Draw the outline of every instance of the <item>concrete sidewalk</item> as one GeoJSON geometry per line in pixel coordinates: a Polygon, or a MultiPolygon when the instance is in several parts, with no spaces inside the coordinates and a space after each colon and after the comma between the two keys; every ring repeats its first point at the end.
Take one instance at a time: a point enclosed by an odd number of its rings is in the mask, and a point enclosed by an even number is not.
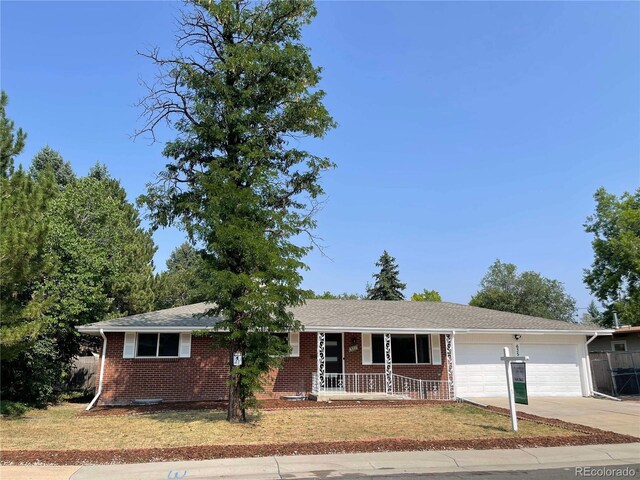
{"type": "Polygon", "coordinates": [[[135,464],[74,467],[0,466],[0,477],[4,480],[144,480],[177,479],[184,478],[188,480],[219,479],[263,479],[267,480],[343,476],[363,476],[476,471],[525,470],[582,466],[599,466],[635,463],[640,459],[640,443],[629,444],[562,447],[528,448],[504,450],[429,451],[271,457],[135,464]]]}

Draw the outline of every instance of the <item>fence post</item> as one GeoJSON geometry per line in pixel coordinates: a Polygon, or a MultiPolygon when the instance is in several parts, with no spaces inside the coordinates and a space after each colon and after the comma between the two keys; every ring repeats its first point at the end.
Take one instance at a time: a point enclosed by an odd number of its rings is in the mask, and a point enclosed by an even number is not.
{"type": "Polygon", "coordinates": [[[638,380],[638,376],[639,372],[636,366],[635,362],[634,353],[630,353],[632,367],[633,371],[633,375],[636,382],[636,391],[639,395],[640,393],[640,381],[638,380]]]}
{"type": "Polygon", "coordinates": [[[616,381],[611,364],[611,359],[609,351],[605,354],[607,355],[608,366],[611,379],[612,383],[613,393],[616,398],[618,395],[616,381]]]}

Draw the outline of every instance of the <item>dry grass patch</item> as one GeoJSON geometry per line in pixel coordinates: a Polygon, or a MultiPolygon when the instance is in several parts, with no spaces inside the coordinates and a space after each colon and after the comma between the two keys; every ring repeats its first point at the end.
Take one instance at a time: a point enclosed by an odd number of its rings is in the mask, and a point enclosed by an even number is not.
{"type": "Polygon", "coordinates": [[[0,419],[1,450],[117,449],[155,447],[177,447],[197,445],[237,445],[279,443],[304,443],[322,441],[346,441],[376,438],[406,438],[416,440],[444,440],[554,436],[570,436],[579,434],[562,428],[521,420],[517,435],[510,431],[510,418],[475,407],[460,405],[430,405],[401,408],[369,407],[365,408],[288,410],[269,411],[253,417],[249,424],[230,424],[225,421],[225,412],[213,410],[152,413],[147,415],[107,416],[90,416],[81,414],[82,406],[77,404],[63,404],[44,410],[32,410],[20,419],[0,419]]]}

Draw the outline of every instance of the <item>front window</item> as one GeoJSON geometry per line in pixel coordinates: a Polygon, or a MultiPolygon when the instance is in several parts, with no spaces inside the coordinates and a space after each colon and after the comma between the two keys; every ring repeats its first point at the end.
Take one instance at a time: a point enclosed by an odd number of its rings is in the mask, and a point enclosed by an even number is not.
{"type": "Polygon", "coordinates": [[[179,347],[179,333],[139,333],[137,340],[137,357],[178,357],[179,347]]]}
{"type": "MultiPolygon", "coordinates": [[[[399,364],[430,364],[430,335],[399,334],[391,334],[392,363],[399,364]]],[[[385,349],[384,346],[384,334],[372,334],[372,363],[377,364],[384,364],[385,349]]]]}
{"type": "Polygon", "coordinates": [[[289,346],[289,334],[287,333],[271,333],[271,336],[282,344],[282,345],[289,346]]]}

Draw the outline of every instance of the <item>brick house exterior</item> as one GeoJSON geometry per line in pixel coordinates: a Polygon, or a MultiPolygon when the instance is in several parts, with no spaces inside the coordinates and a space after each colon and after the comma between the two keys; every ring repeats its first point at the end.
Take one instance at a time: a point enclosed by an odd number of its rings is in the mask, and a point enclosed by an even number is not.
{"type": "MultiPolygon", "coordinates": [[[[583,325],[444,302],[341,300],[313,299],[291,310],[303,330],[287,334],[292,355],[283,359],[281,367],[265,374],[265,391],[259,394],[261,399],[297,395],[312,396],[319,400],[357,396],[364,398],[412,398],[444,400],[507,395],[504,364],[500,359],[505,348],[530,358],[527,367],[529,396],[590,396],[592,389],[587,344],[599,336],[612,336],[613,330],[587,328],[583,325]]],[[[193,332],[205,330],[213,331],[221,318],[207,316],[208,304],[201,303],[102,321],[77,327],[81,333],[101,336],[103,340],[98,389],[87,409],[95,405],[129,404],[137,400],[157,399],[166,402],[217,401],[226,399],[230,357],[228,350],[213,349],[211,337],[196,336],[193,332]]]]}
{"type": "MultiPolygon", "coordinates": [[[[191,355],[187,358],[123,358],[124,332],[106,333],[107,341],[102,393],[97,405],[112,405],[127,404],[140,399],[160,399],[164,402],[214,401],[227,399],[226,383],[229,371],[229,356],[227,350],[212,348],[211,338],[193,336],[191,340],[191,355]]],[[[261,399],[277,398],[288,395],[307,394],[311,392],[312,375],[317,369],[317,342],[316,333],[301,331],[299,356],[285,358],[281,367],[270,372],[263,392],[257,396],[261,399]]],[[[344,336],[344,373],[384,373],[384,364],[362,365],[362,333],[346,332],[344,336]]],[[[441,338],[441,365],[423,364],[394,366],[394,373],[417,379],[430,380],[447,380],[444,338],[441,338]]]]}

